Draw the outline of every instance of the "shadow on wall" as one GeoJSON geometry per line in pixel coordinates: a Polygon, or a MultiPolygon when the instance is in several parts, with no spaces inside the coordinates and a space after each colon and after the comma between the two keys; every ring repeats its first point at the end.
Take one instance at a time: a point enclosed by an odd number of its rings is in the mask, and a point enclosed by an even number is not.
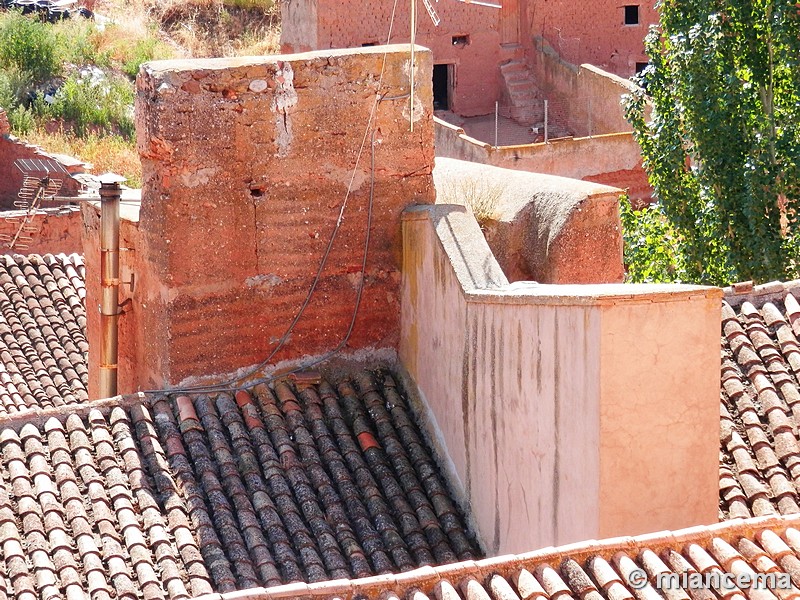
{"type": "Polygon", "coordinates": [[[621,230],[618,210],[619,197],[622,191],[608,186],[553,176],[517,171],[452,159],[437,157],[434,178],[437,191],[437,203],[461,204],[469,206],[481,224],[487,241],[509,281],[537,281],[543,283],[621,283],[624,277],[621,230]]]}

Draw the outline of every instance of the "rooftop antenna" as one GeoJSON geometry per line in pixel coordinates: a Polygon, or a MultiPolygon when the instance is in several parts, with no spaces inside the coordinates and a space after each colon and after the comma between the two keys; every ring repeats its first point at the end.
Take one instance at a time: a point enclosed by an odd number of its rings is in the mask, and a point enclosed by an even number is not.
{"type": "Polygon", "coordinates": [[[21,212],[5,218],[6,221],[17,225],[15,232],[10,234],[0,234],[0,243],[6,244],[10,250],[16,250],[23,251],[29,248],[39,228],[35,223],[35,215],[42,206],[43,202],[53,200],[62,186],[63,177],[71,177],[62,164],[49,158],[29,158],[14,160],[14,166],[23,173],[23,183],[17,195],[18,199],[14,201],[14,206],[21,212]]]}
{"type": "Polygon", "coordinates": [[[101,287],[100,318],[101,331],[99,377],[99,391],[101,399],[117,395],[118,367],[118,320],[121,313],[119,302],[119,288],[121,283],[134,283],[120,281],[120,202],[124,177],[113,173],[106,173],[97,177],[74,177],[88,188],[94,188],[95,195],[83,195],[75,197],[55,196],[61,187],[63,176],[72,177],[60,162],[47,158],[17,159],[14,164],[24,175],[23,183],[14,206],[25,212],[5,219],[19,224],[14,234],[0,234],[0,243],[7,243],[10,249],[22,250],[28,248],[38,228],[34,223],[35,214],[44,201],[67,203],[100,201],[100,283],[101,287]]]}

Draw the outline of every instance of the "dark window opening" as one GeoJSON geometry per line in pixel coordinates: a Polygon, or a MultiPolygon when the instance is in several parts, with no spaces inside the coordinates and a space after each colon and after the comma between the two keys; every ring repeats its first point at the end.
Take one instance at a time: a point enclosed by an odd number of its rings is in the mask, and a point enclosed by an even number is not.
{"type": "Polygon", "coordinates": [[[374,42],[370,42],[362,43],[362,47],[368,47],[377,46],[378,44],[378,42],[372,41],[374,42]]]}
{"type": "Polygon", "coordinates": [[[649,62],[636,62],[636,73],[641,73],[649,64],[649,62]]]}
{"type": "Polygon", "coordinates": [[[435,64],[433,71],[433,98],[434,110],[450,110],[451,65],[445,64],[435,64]]]}
{"type": "Polygon", "coordinates": [[[469,35],[457,35],[452,37],[452,46],[465,46],[469,44],[469,35]]]}
{"type": "Polygon", "coordinates": [[[625,25],[639,25],[639,5],[629,5],[624,7],[624,21],[625,25]]]}

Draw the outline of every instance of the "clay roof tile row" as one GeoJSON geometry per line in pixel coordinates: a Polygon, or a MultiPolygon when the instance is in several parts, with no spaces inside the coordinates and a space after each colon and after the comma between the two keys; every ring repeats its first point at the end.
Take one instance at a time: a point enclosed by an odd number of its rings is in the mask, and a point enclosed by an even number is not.
{"type": "Polygon", "coordinates": [[[84,268],[83,260],[79,255],[9,256],[0,256],[0,417],[35,408],[46,408],[88,401],[87,389],[88,371],[86,362],[88,350],[86,335],[84,268]]]}
{"type": "Polygon", "coordinates": [[[334,386],[324,381],[315,385],[280,383],[231,394],[161,397],[146,405],[139,402],[97,409],[89,406],[72,415],[65,410],[37,427],[22,415],[0,430],[0,593],[24,600],[183,600],[208,594],[300,582],[318,582],[406,572],[423,565],[474,558],[478,552],[415,424],[405,399],[389,373],[363,374],[334,386]]]}
{"type": "Polygon", "coordinates": [[[279,600],[283,599],[398,600],[692,600],[742,599],[769,600],[798,598],[800,588],[800,517],[777,517],[730,521],[712,526],[633,537],[584,542],[522,554],[423,568],[402,574],[318,583],[298,583],[265,589],[256,588],[235,594],[209,595],[202,600],[279,600]],[[740,575],[772,574],[773,579],[749,588],[744,580],[710,581],[709,587],[694,587],[693,575],[714,573],[740,575]],[[686,574],[686,582],[679,577],[686,574]]]}
{"type": "Polygon", "coordinates": [[[798,286],[770,284],[742,297],[730,290],[722,309],[722,333],[720,427],[720,518],[727,518],[800,513],[800,439],[797,434],[800,420],[800,306],[797,300],[798,286]]]}

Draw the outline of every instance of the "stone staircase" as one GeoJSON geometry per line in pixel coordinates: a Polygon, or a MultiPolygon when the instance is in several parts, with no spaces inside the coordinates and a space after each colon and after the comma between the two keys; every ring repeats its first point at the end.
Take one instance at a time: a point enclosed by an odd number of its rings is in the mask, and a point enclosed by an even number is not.
{"type": "Polygon", "coordinates": [[[532,126],[544,123],[544,107],[540,92],[534,81],[530,71],[525,63],[517,60],[512,60],[500,65],[500,69],[505,88],[500,109],[500,115],[509,118],[523,126],[532,126]]]}

